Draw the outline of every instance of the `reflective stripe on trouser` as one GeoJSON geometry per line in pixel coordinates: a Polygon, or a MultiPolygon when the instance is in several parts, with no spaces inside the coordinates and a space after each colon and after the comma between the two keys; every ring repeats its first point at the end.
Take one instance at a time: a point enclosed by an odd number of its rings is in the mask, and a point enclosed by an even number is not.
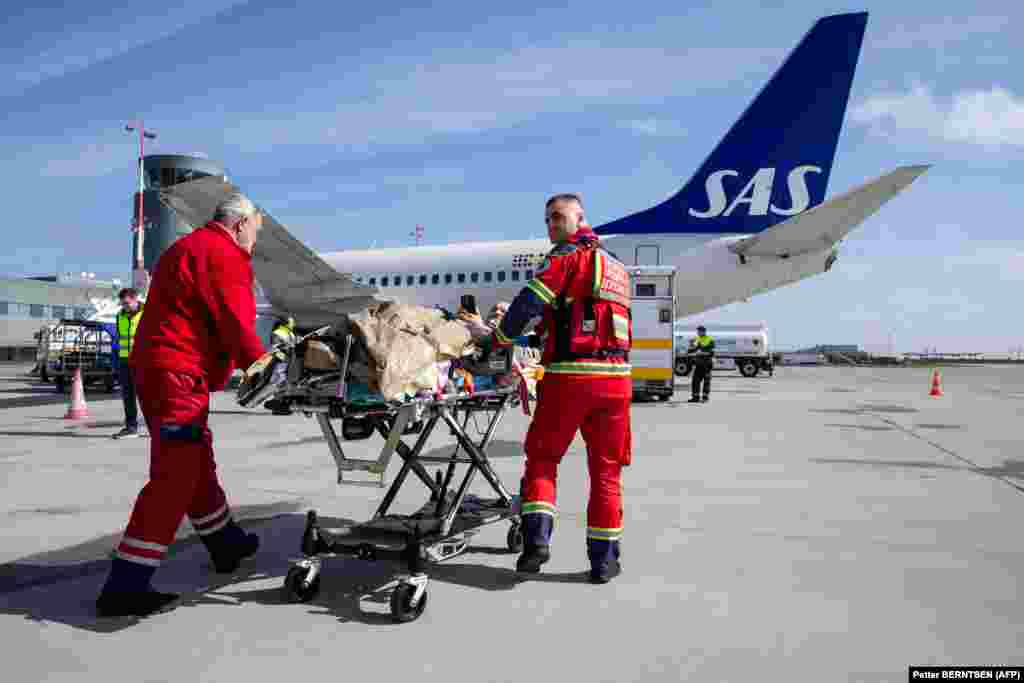
{"type": "Polygon", "coordinates": [[[138,496],[124,537],[117,550],[118,558],[154,567],[162,560],[183,517],[187,514],[196,530],[202,536],[213,534],[231,523],[231,512],[216,475],[211,433],[207,426],[209,403],[209,392],[204,380],[175,372],[136,367],[135,379],[143,414],[150,432],[150,479],[138,496]]]}
{"type": "Polygon", "coordinates": [[[578,429],[587,445],[587,460],[591,483],[587,514],[588,529],[604,530],[606,536],[613,531],[616,538],[622,534],[622,519],[621,468],[631,462],[630,403],[631,379],[579,378],[544,374],[545,378],[538,384],[538,404],[526,438],[526,472],[523,484],[523,511],[541,512],[540,504],[546,504],[553,514],[556,502],[557,468],[578,429]]]}

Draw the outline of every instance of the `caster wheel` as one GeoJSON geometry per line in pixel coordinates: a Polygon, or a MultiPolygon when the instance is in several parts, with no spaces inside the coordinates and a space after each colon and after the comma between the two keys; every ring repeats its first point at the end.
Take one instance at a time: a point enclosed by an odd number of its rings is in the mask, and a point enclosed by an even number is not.
{"type": "Polygon", "coordinates": [[[285,579],[283,587],[285,598],[290,602],[308,602],[314,598],[319,591],[320,585],[320,577],[319,573],[307,587],[305,580],[309,573],[309,569],[301,567],[292,567],[289,571],[285,579]]]}
{"type": "Polygon", "coordinates": [[[425,609],[427,602],[428,593],[424,591],[417,605],[413,608],[410,603],[416,589],[412,583],[400,583],[392,593],[390,601],[390,606],[392,617],[396,622],[405,623],[413,621],[421,616],[425,609]]]}
{"type": "Polygon", "coordinates": [[[516,554],[521,553],[524,547],[524,539],[522,531],[522,527],[520,523],[516,522],[511,525],[507,535],[507,546],[509,551],[516,554]]]}

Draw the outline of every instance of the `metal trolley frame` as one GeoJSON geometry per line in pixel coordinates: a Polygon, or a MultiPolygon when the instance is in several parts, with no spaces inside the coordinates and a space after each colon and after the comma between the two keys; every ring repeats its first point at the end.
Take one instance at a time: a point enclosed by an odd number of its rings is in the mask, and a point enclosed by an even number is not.
{"type": "MultiPolygon", "coordinates": [[[[339,484],[384,487],[384,476],[392,456],[397,453],[403,464],[370,521],[331,531],[321,527],[315,510],[309,510],[301,544],[301,557],[293,558],[282,588],[287,599],[303,603],[313,599],[319,590],[323,560],[340,556],[352,556],[365,560],[390,559],[402,561],[408,569],[391,595],[390,606],[393,618],[400,623],[416,620],[427,606],[427,564],[452,558],[466,550],[470,538],[483,526],[505,520],[512,521],[505,541],[510,552],[520,552],[523,546],[518,497],[508,493],[487,457],[486,448],[505,411],[519,398],[515,387],[410,400],[402,403],[361,404],[345,400],[345,383],[352,336],[346,338],[339,383],[332,392],[329,384],[297,386],[292,380],[280,395],[293,411],[315,415],[336,465],[339,484]],[[386,440],[377,460],[347,458],[332,420],[343,420],[343,434],[353,425],[364,430],[357,438],[367,438],[375,431],[386,440]],[[418,511],[407,515],[390,513],[390,507],[411,473],[427,487],[430,497],[418,511]],[[422,452],[430,436],[442,421],[457,441],[451,456],[424,456],[422,452]],[[494,492],[495,498],[480,498],[467,493],[478,472],[494,492]],[[466,432],[470,418],[485,414],[488,423],[481,437],[476,441],[466,432]],[[443,476],[440,468],[432,478],[425,466],[429,463],[448,466],[443,476]],[[459,464],[468,465],[457,488],[453,488],[459,464]],[[369,474],[370,481],[353,479],[355,473],[369,474]],[[407,436],[416,436],[411,446],[402,439],[407,436]]],[[[510,368],[510,355],[497,361],[510,368]]]]}

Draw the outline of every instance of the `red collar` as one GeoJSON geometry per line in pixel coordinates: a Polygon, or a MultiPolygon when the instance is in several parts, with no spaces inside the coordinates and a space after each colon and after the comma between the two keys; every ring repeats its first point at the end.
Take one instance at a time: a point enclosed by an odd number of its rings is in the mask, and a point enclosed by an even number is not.
{"type": "Polygon", "coordinates": [[[224,238],[242,254],[247,258],[251,259],[251,255],[236,242],[234,238],[224,225],[218,221],[212,220],[203,227],[211,229],[216,234],[224,238]]]}

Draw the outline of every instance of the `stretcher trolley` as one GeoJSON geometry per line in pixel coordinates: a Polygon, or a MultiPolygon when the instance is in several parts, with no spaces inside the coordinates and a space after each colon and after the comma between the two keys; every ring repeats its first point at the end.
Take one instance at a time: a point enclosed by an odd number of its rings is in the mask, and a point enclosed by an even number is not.
{"type": "MultiPolygon", "coordinates": [[[[365,560],[399,560],[408,570],[390,596],[391,615],[398,623],[416,620],[427,606],[428,563],[451,559],[466,550],[470,538],[484,525],[507,520],[511,523],[506,539],[509,552],[519,553],[523,546],[518,496],[509,493],[486,456],[487,445],[506,410],[521,401],[518,386],[501,386],[481,391],[461,391],[395,402],[347,395],[346,375],[354,339],[349,335],[343,341],[339,372],[309,375],[294,367],[302,361],[295,349],[277,349],[278,368],[268,368],[267,375],[275,375],[273,397],[291,410],[317,419],[337,468],[337,483],[385,488],[386,467],[396,453],[403,463],[371,520],[340,529],[322,529],[315,510],[309,510],[301,542],[301,556],[293,558],[282,589],[289,601],[308,602],[319,592],[322,563],[329,558],[348,555],[365,560]],[[413,514],[390,513],[393,501],[412,474],[428,489],[429,499],[413,514]],[[345,455],[341,441],[369,438],[376,431],[385,441],[376,460],[355,459],[345,455]],[[442,422],[456,441],[451,455],[426,457],[422,452],[430,435],[442,422]],[[481,498],[468,493],[478,472],[487,481],[495,497],[481,498]],[[467,432],[471,419],[476,427],[485,422],[476,440],[467,432]],[[467,466],[456,487],[456,472],[460,465],[467,466]],[[427,465],[443,465],[431,476],[427,465]],[[334,424],[341,421],[341,439],[334,424]]],[[[454,361],[452,370],[461,366],[475,375],[501,375],[511,370],[511,351],[498,353],[485,361],[454,361]]],[[[259,388],[260,381],[243,383],[239,390],[239,403],[256,405],[272,394],[259,388]]]]}

